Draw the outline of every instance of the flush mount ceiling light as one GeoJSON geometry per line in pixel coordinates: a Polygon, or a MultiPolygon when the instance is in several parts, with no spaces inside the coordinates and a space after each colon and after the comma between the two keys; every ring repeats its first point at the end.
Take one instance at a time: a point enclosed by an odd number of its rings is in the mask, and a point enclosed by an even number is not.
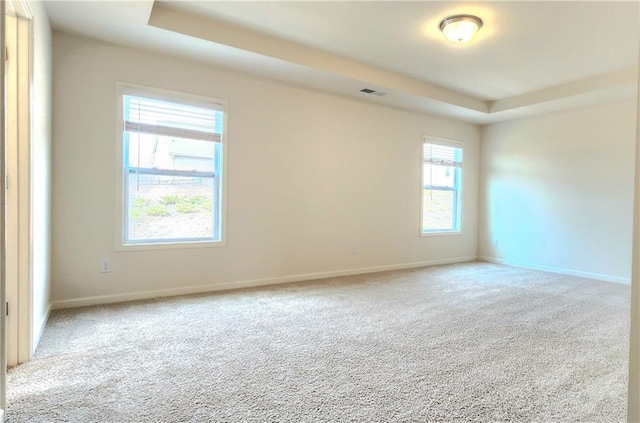
{"type": "Polygon", "coordinates": [[[476,16],[472,15],[456,15],[444,19],[440,24],[440,30],[442,31],[446,38],[455,43],[461,44],[471,41],[483,24],[482,20],[476,16]]]}

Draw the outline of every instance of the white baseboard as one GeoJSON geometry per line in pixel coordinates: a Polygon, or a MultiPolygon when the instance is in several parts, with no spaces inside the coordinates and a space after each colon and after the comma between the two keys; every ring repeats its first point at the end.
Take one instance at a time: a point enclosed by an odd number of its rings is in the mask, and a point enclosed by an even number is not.
{"type": "Polygon", "coordinates": [[[560,274],[581,277],[589,279],[593,279],[607,282],[611,282],[630,285],[631,281],[630,278],[621,277],[589,272],[580,271],[576,270],[528,263],[504,259],[490,257],[480,256],[478,260],[511,266],[524,268],[543,271],[560,274]]]}
{"type": "Polygon", "coordinates": [[[175,288],[119,294],[96,296],[54,301],[51,306],[52,310],[131,301],[211,292],[235,289],[304,281],[336,277],[405,269],[475,261],[478,257],[463,257],[393,265],[388,265],[363,268],[293,275],[289,276],[229,282],[188,287],[175,288]]]}
{"type": "Polygon", "coordinates": [[[32,357],[39,343],[43,333],[52,311],[52,303],[50,303],[45,314],[44,318],[39,323],[40,327],[35,327],[34,332],[36,335],[31,346],[30,356],[32,357]]]}

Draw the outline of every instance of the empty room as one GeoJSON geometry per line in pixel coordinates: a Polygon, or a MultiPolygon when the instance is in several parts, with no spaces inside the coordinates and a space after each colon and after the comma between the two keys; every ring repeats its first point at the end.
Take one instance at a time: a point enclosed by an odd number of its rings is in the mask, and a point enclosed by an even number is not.
{"type": "Polygon", "coordinates": [[[316,1],[11,1],[2,2],[2,35],[5,45],[2,163],[5,188],[2,201],[1,326],[0,420],[11,422],[348,422],[640,421],[640,223],[637,149],[640,7],[636,1],[472,2],[316,1]]]}

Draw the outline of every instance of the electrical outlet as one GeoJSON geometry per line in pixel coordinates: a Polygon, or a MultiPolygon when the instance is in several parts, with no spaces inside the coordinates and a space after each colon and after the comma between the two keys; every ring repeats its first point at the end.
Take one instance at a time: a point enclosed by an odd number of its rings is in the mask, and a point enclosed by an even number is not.
{"type": "Polygon", "coordinates": [[[110,260],[109,258],[106,258],[102,259],[100,267],[100,272],[103,273],[107,273],[111,271],[111,265],[110,260]]]}
{"type": "Polygon", "coordinates": [[[497,237],[493,239],[493,245],[494,247],[498,247],[499,245],[499,241],[497,237]]]}
{"type": "Polygon", "coordinates": [[[351,254],[357,254],[358,252],[358,248],[356,243],[353,243],[351,247],[351,254]]]}

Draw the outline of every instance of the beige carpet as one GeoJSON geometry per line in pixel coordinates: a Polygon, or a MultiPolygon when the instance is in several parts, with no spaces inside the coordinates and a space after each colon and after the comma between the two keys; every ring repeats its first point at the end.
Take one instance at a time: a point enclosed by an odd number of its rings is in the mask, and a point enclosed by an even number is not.
{"type": "Polygon", "coordinates": [[[266,288],[54,312],[33,361],[9,371],[8,422],[404,422],[461,421],[612,422],[625,420],[628,347],[629,287],[484,263],[471,263],[339,278],[266,288]]]}

